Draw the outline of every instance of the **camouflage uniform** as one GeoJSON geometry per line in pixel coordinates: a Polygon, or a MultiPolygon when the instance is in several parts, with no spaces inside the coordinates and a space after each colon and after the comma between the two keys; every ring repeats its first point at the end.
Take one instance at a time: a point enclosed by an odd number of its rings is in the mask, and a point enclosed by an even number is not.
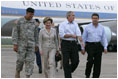
{"type": "Polygon", "coordinates": [[[31,75],[33,71],[34,66],[35,54],[35,46],[38,46],[38,26],[37,28],[35,20],[32,19],[28,21],[29,20],[27,20],[23,17],[22,19],[21,17],[18,21],[17,26],[13,28],[12,36],[13,44],[19,45],[18,46],[17,58],[16,65],[16,71],[22,71],[23,67],[24,62],[25,64],[25,69],[26,75],[31,75]]]}

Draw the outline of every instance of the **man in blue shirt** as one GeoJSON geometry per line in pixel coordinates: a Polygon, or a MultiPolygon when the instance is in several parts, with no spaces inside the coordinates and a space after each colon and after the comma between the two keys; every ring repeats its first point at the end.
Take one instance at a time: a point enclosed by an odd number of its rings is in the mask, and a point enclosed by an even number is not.
{"type": "Polygon", "coordinates": [[[82,49],[81,53],[84,54],[85,54],[85,50],[86,49],[88,55],[87,59],[86,68],[85,72],[86,78],[89,78],[91,73],[91,70],[94,64],[93,73],[93,78],[99,78],[101,70],[101,61],[103,48],[104,46],[104,52],[106,55],[107,51],[107,46],[108,44],[107,39],[105,33],[104,27],[100,24],[98,23],[99,19],[99,15],[97,13],[93,13],[91,19],[92,17],[92,23],[89,24],[85,29],[83,33],[83,34],[82,38],[86,46],[85,45],[85,49],[83,48],[82,49]]]}
{"type": "MultiPolygon", "coordinates": [[[[39,69],[39,73],[42,73],[42,69],[41,58],[40,53],[38,48],[38,51],[34,53],[36,53],[36,62],[39,69]]],[[[40,32],[40,28],[38,26],[40,25],[40,21],[37,19],[35,19],[36,23],[37,23],[38,31],[39,32],[40,32]]]]}

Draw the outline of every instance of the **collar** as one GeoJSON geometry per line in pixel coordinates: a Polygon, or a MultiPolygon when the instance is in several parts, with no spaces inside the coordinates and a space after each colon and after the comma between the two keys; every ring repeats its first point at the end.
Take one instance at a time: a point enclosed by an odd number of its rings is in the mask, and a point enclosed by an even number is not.
{"type": "Polygon", "coordinates": [[[25,22],[33,22],[33,19],[29,20],[26,20],[25,15],[23,18],[25,22]]]}
{"type": "Polygon", "coordinates": [[[74,21],[71,22],[73,23],[71,23],[67,20],[65,21],[67,24],[74,24],[74,21]]]}
{"type": "Polygon", "coordinates": [[[50,35],[51,31],[52,33],[52,28],[51,26],[50,31],[49,33],[46,28],[44,28],[46,32],[46,33],[50,35]]]}
{"type": "MultiPolygon", "coordinates": [[[[93,27],[95,27],[92,22],[91,25],[93,27]]],[[[97,28],[101,26],[100,25],[99,22],[97,28]]]]}

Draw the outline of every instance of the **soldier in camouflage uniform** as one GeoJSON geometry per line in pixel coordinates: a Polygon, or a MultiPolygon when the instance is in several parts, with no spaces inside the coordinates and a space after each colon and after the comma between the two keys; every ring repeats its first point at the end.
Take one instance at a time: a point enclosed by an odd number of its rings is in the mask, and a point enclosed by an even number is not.
{"type": "Polygon", "coordinates": [[[17,26],[13,28],[12,36],[14,48],[14,51],[17,52],[17,56],[16,67],[16,71],[15,76],[16,78],[20,78],[20,71],[22,71],[23,67],[24,62],[25,63],[25,67],[26,77],[29,78],[33,71],[34,65],[35,55],[35,51],[37,51],[38,47],[38,26],[37,28],[35,20],[32,19],[34,14],[34,9],[30,8],[27,8],[26,12],[26,16],[23,16],[25,17],[19,19],[17,23],[17,26]]]}

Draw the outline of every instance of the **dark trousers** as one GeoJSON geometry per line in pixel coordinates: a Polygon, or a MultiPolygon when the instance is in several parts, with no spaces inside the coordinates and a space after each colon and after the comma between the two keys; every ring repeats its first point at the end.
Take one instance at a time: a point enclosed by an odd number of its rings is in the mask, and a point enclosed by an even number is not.
{"type": "Polygon", "coordinates": [[[41,58],[39,50],[36,52],[36,60],[37,66],[40,68],[38,69],[42,69],[42,65],[41,58]]]}
{"type": "Polygon", "coordinates": [[[63,65],[65,78],[72,78],[72,74],[70,73],[74,72],[77,67],[79,63],[79,56],[76,42],[75,41],[71,42],[70,41],[62,40],[61,44],[61,48],[63,56],[63,65]]]}
{"type": "Polygon", "coordinates": [[[100,42],[96,43],[91,43],[87,42],[86,45],[86,50],[88,55],[87,60],[85,73],[86,77],[90,77],[91,71],[91,70],[94,64],[93,73],[93,78],[99,78],[101,70],[101,64],[102,56],[102,52],[103,48],[100,42]]]}

